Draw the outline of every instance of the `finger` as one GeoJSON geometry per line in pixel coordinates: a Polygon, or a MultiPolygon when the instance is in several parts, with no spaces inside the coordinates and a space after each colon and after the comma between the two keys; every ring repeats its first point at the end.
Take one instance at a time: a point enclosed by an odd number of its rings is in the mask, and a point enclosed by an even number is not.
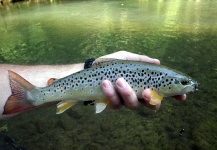
{"type": "Polygon", "coordinates": [[[123,98],[124,104],[126,107],[132,110],[135,109],[137,109],[139,104],[137,97],[135,93],[128,83],[122,78],[118,78],[120,79],[117,79],[116,84],[118,90],[122,98],[123,98]]]}
{"type": "Polygon", "coordinates": [[[141,55],[128,52],[127,53],[123,53],[122,56],[125,56],[126,60],[130,60],[139,61],[152,63],[156,64],[160,64],[160,61],[157,59],[151,58],[145,55],[141,55]]]}
{"type": "Polygon", "coordinates": [[[187,97],[187,96],[188,95],[185,94],[181,95],[174,96],[172,97],[180,101],[185,101],[187,97]]]}
{"type": "Polygon", "coordinates": [[[105,80],[103,81],[102,82],[102,88],[104,95],[105,93],[106,98],[109,102],[109,103],[108,107],[110,108],[117,109],[115,108],[120,108],[122,105],[122,103],[117,93],[116,92],[114,87],[109,80],[105,80]]]}
{"type": "Polygon", "coordinates": [[[145,106],[151,109],[156,110],[160,108],[161,103],[160,103],[156,105],[152,105],[148,103],[150,103],[150,98],[151,98],[149,89],[145,89],[142,93],[142,95],[143,99],[140,99],[140,103],[141,103],[145,106]]]}

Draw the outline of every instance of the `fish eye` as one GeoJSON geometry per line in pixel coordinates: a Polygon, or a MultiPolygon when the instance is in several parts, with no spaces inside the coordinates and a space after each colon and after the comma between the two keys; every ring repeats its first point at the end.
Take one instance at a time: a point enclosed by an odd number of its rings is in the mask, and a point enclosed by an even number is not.
{"type": "Polygon", "coordinates": [[[182,80],[181,83],[183,85],[188,85],[189,84],[189,80],[182,80]]]}
{"type": "Polygon", "coordinates": [[[180,83],[176,78],[174,82],[175,84],[179,84],[180,83]]]}

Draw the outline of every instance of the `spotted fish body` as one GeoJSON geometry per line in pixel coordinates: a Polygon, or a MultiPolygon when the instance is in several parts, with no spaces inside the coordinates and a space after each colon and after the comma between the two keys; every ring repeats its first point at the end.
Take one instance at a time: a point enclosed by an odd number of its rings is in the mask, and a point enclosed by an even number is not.
{"type": "Polygon", "coordinates": [[[35,106],[41,105],[45,103],[57,101],[66,101],[73,102],[94,100],[98,100],[105,99],[105,95],[103,94],[101,85],[102,81],[106,79],[111,81],[115,87],[115,81],[119,78],[124,78],[135,92],[138,98],[142,98],[142,91],[147,88],[149,88],[156,92],[159,95],[164,97],[178,95],[190,92],[196,90],[198,85],[192,78],[182,73],[168,68],[163,66],[142,62],[133,61],[125,60],[113,60],[111,61],[101,62],[91,68],[86,69],[68,76],[60,79],[55,82],[47,87],[41,88],[36,87],[26,90],[25,99],[30,103],[35,106]]]}

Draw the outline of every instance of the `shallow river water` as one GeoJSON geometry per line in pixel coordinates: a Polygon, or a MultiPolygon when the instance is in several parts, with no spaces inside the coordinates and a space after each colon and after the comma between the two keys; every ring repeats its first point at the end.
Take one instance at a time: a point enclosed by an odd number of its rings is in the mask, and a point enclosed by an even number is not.
{"type": "Polygon", "coordinates": [[[189,93],[186,101],[181,103],[170,98],[164,99],[160,109],[156,112],[142,106],[137,110],[131,111],[125,108],[118,110],[108,110],[96,115],[92,106],[77,105],[61,115],[55,115],[55,106],[32,111],[0,123],[0,127],[6,125],[8,130],[2,132],[13,137],[19,144],[31,149],[61,150],[82,149],[122,149],[126,150],[159,149],[215,149],[217,145],[217,99],[216,95],[217,87],[217,1],[193,0],[126,0],[112,1],[108,0],[70,1],[57,1],[53,1],[16,3],[12,5],[0,5],[0,63],[21,64],[29,65],[40,64],[65,64],[83,62],[89,58],[94,58],[120,50],[124,50],[160,59],[162,64],[181,71],[191,76],[199,82],[199,91],[189,93]],[[181,137],[179,133],[184,129],[181,137]]]}

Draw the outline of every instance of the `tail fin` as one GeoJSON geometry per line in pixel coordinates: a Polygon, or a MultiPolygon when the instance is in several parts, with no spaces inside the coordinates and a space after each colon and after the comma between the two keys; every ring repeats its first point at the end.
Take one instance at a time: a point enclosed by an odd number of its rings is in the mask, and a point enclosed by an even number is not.
{"type": "Polygon", "coordinates": [[[19,75],[18,74],[14,72],[9,70],[8,72],[9,74],[10,84],[12,92],[12,94],[8,99],[4,107],[4,111],[3,114],[9,114],[21,112],[29,110],[34,108],[37,106],[32,105],[27,99],[27,91],[35,88],[35,86],[34,86],[19,75]]]}

